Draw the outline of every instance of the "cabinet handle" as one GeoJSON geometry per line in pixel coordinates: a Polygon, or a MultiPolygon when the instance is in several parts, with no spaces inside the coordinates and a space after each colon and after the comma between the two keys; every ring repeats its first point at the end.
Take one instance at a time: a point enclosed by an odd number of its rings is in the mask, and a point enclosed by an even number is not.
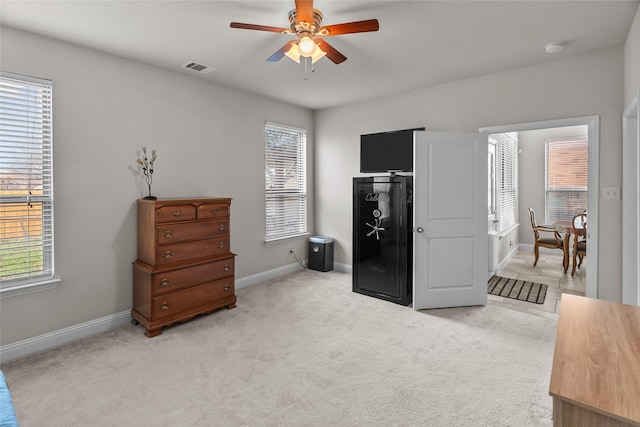
{"type": "Polygon", "coordinates": [[[231,268],[232,267],[228,264],[226,264],[224,268],[224,271],[229,271],[231,268]]]}
{"type": "Polygon", "coordinates": [[[163,287],[167,287],[170,283],[169,279],[165,278],[161,281],[160,286],[163,287]]]}
{"type": "Polygon", "coordinates": [[[164,302],[160,308],[163,311],[165,311],[169,309],[169,304],[166,302],[164,302]]]}
{"type": "Polygon", "coordinates": [[[215,214],[217,213],[217,208],[212,208],[211,211],[214,215],[215,214]]]}
{"type": "Polygon", "coordinates": [[[226,230],[224,229],[226,228],[224,223],[221,223],[218,227],[220,231],[226,230]]]}
{"type": "Polygon", "coordinates": [[[166,251],[166,252],[163,257],[163,258],[169,260],[167,259],[171,259],[173,255],[171,251],[166,251]]]}
{"type": "Polygon", "coordinates": [[[220,242],[219,247],[220,249],[224,249],[226,246],[225,242],[220,242]]]}
{"type": "Polygon", "coordinates": [[[182,213],[181,212],[180,210],[175,210],[177,211],[174,211],[173,215],[176,217],[180,217],[182,213]]]}
{"type": "Polygon", "coordinates": [[[224,286],[223,290],[225,291],[229,291],[230,289],[230,284],[229,286],[228,284],[224,286]]]}
{"type": "Polygon", "coordinates": [[[174,235],[171,230],[166,230],[164,233],[164,237],[167,239],[171,239],[174,235]]]}

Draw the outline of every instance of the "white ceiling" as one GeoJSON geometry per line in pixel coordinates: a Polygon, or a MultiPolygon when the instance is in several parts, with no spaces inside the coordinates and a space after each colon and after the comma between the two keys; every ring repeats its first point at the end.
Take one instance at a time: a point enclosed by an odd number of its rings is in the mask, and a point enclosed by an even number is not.
{"type": "Polygon", "coordinates": [[[265,60],[292,37],[268,32],[231,29],[228,24],[232,21],[288,28],[287,14],[294,6],[294,1],[85,1],[1,1],[0,5],[0,24],[41,34],[245,90],[313,109],[329,107],[555,60],[624,44],[638,5],[638,1],[540,1],[392,1],[388,0],[354,1],[316,0],[313,5],[323,13],[325,25],[376,18],[380,24],[380,31],[331,37],[327,40],[349,59],[337,66],[325,57],[318,62],[306,81],[304,67],[285,57],[277,63],[269,63],[265,60]],[[181,68],[182,64],[194,61],[216,69],[205,76],[181,68]],[[544,45],[555,41],[566,41],[565,50],[555,54],[545,54],[544,45]]]}

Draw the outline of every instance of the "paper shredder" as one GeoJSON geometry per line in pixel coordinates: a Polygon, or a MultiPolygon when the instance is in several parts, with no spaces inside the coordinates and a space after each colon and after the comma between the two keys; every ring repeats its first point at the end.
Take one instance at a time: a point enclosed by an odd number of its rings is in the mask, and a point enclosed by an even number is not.
{"type": "Polygon", "coordinates": [[[323,236],[314,236],[309,238],[308,249],[308,268],[314,270],[324,272],[333,270],[333,258],[334,240],[331,238],[323,236]]]}

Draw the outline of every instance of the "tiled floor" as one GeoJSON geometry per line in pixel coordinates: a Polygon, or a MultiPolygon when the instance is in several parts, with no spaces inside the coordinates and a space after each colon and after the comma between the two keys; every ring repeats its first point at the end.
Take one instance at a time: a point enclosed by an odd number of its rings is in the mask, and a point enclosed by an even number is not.
{"type": "Polygon", "coordinates": [[[489,295],[489,304],[502,306],[508,308],[549,317],[557,318],[560,300],[562,293],[569,293],[579,295],[585,295],[586,259],[580,268],[576,269],[575,275],[571,277],[571,265],[567,273],[562,272],[562,254],[541,253],[537,266],[533,267],[534,256],[532,252],[519,251],[499,273],[498,275],[505,277],[531,281],[548,285],[547,293],[544,304],[524,302],[497,296],[489,295]]]}

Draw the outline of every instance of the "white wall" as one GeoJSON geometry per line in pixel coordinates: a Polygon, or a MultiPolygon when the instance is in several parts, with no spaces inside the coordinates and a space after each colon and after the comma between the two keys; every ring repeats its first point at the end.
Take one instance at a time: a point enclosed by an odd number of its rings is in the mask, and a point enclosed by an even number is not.
{"type": "Polygon", "coordinates": [[[625,45],[625,58],[624,87],[625,92],[624,107],[628,106],[637,94],[640,89],[640,6],[637,11],[625,45]]]}
{"type": "MultiPolygon", "coordinates": [[[[303,259],[307,239],[264,246],[264,122],[270,121],[308,129],[310,163],[313,155],[313,115],[311,111],[208,82],[204,79],[157,68],[3,27],[0,49],[2,70],[53,80],[54,106],[54,175],[56,274],[63,281],[57,289],[1,299],[2,344],[11,343],[130,309],[132,305],[132,263],[136,257],[136,199],[146,195],[136,182],[136,152],[144,145],[158,150],[152,193],[160,197],[232,197],[231,240],[232,251],[237,253],[237,279],[296,262],[287,252],[290,244],[303,259]]],[[[313,225],[313,192],[310,193],[311,209],[310,224],[313,225]]]]}
{"type": "MultiPolygon", "coordinates": [[[[600,186],[619,186],[621,182],[621,117],[623,105],[623,48],[619,47],[530,67],[413,91],[371,101],[318,111],[316,115],[316,231],[335,238],[335,257],[337,262],[351,264],[351,177],[359,175],[359,135],[378,131],[423,126],[430,130],[445,131],[478,131],[479,128],[527,122],[595,115],[600,115],[600,186]]],[[[620,201],[600,200],[599,279],[599,298],[618,301],[621,297],[620,201]]]]}

